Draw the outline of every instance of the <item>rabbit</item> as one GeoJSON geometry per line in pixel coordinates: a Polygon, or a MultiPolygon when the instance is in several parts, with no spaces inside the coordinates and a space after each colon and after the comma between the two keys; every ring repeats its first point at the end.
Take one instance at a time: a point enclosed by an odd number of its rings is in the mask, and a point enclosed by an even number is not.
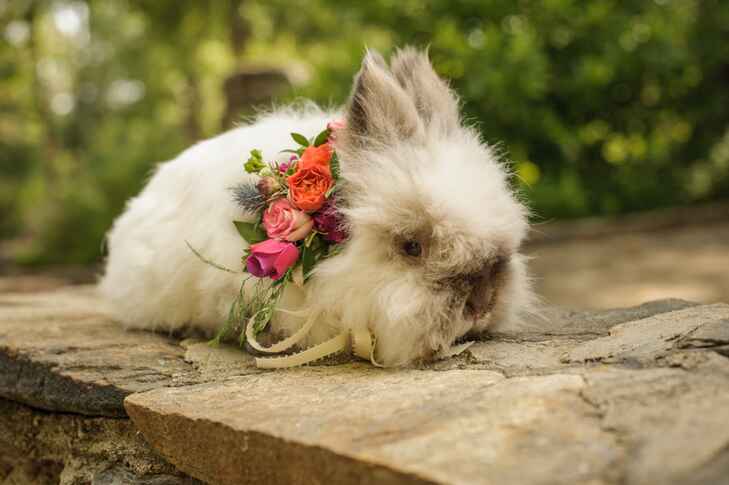
{"type": "Polygon", "coordinates": [[[324,111],[312,105],[277,109],[215,138],[196,144],[172,160],[160,165],[141,193],[130,201],[107,235],[109,253],[99,288],[109,302],[114,317],[127,327],[171,331],[191,327],[212,335],[225,320],[243,277],[202,263],[189,247],[222,266],[239,269],[245,245],[231,221],[254,221],[232,198],[230,188],[257,176],[245,173],[243,163],[251,149],[260,149],[268,161],[284,162],[288,156],[279,152],[290,145],[290,132],[313,136],[335,118],[346,121],[333,142],[339,160],[342,209],[350,236],[339,253],[319,262],[304,286],[288,285],[270,324],[270,333],[283,337],[294,334],[308,317],[317,321],[302,346],[315,345],[343,331],[368,330],[375,338],[375,359],[384,366],[402,366],[431,360],[458,341],[493,330],[505,331],[516,327],[533,308],[535,300],[520,247],[528,231],[528,210],[509,183],[511,175],[493,148],[481,141],[478,132],[461,121],[458,98],[432,68],[427,52],[408,47],[395,51],[389,64],[377,53],[368,49],[355,78],[350,99],[342,111],[324,111]]]}

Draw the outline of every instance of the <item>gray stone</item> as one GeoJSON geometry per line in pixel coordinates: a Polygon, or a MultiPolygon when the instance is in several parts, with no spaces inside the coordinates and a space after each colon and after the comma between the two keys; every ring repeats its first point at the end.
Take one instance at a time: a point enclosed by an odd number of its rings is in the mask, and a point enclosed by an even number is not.
{"type": "Polygon", "coordinates": [[[614,326],[610,330],[610,335],[585,342],[577,346],[569,352],[566,362],[576,362],[603,361],[607,359],[642,362],[664,356],[676,346],[676,341],[706,324],[714,325],[729,317],[729,304],[715,304],[698,306],[667,313],[663,313],[647,318],[614,326]]]}
{"type": "Polygon", "coordinates": [[[627,308],[604,310],[574,310],[556,307],[547,309],[544,318],[535,319],[529,326],[527,334],[566,335],[573,336],[585,335],[589,336],[596,335],[606,335],[613,326],[623,323],[638,320],[663,313],[667,313],[698,305],[694,303],[678,299],[664,299],[649,302],[636,306],[627,308]]]}
{"type": "MultiPolygon", "coordinates": [[[[725,373],[703,372],[690,372],[680,369],[662,369],[634,370],[614,369],[584,374],[588,384],[582,391],[583,396],[598,408],[602,416],[603,427],[615,433],[629,458],[623,463],[626,481],[635,484],[682,482],[704,468],[706,463],[715,460],[729,449],[729,361],[725,357],[716,359],[725,368],[725,373]]],[[[729,468],[723,468],[724,473],[729,475],[729,468]]]]}
{"type": "Polygon", "coordinates": [[[202,340],[176,338],[143,332],[126,332],[109,319],[91,287],[39,294],[0,295],[0,398],[0,467],[0,483],[110,483],[183,484],[203,480],[210,483],[490,483],[539,484],[566,483],[676,484],[725,483],[729,472],[729,379],[728,338],[729,304],[697,305],[677,300],[654,302],[629,309],[600,312],[551,311],[552,319],[523,334],[495,334],[456,358],[416,368],[383,370],[364,363],[339,360],[293,370],[262,371],[255,368],[251,357],[231,346],[212,347],[202,340]]]}
{"type": "Polygon", "coordinates": [[[172,385],[183,379],[192,369],[184,360],[184,351],[174,339],[153,333],[126,331],[107,317],[101,301],[95,296],[93,288],[83,287],[75,289],[33,294],[16,294],[0,295],[0,396],[47,410],[73,412],[93,415],[124,416],[123,398],[130,393],[172,385]]]}
{"type": "Polygon", "coordinates": [[[222,383],[140,393],[126,398],[128,414],[154,445],[178,467],[213,483],[238,483],[243,475],[251,483],[310,483],[315,476],[321,483],[347,483],[353,469],[367,468],[372,470],[358,479],[358,483],[551,483],[556,473],[567,482],[589,481],[609,475],[622,454],[615,437],[601,429],[599,417],[578,395],[585,382],[577,375],[558,375],[505,379],[500,374],[487,371],[380,370],[364,364],[334,367],[315,367],[233,379],[222,383]],[[524,460],[530,460],[530,467],[523,467],[524,460]]]}
{"type": "Polygon", "coordinates": [[[665,351],[674,348],[672,343],[665,345],[659,344],[660,334],[668,328],[660,322],[676,321],[685,334],[692,334],[691,329],[698,333],[695,342],[703,338],[708,339],[715,336],[714,346],[719,343],[718,338],[723,338],[725,327],[716,328],[688,322],[685,316],[698,312],[712,313],[714,309],[679,300],[661,300],[622,310],[590,311],[573,311],[558,309],[551,310],[548,320],[539,329],[520,334],[499,334],[488,340],[474,344],[468,351],[473,361],[480,363],[482,368],[504,372],[508,375],[520,375],[541,374],[552,371],[560,371],[578,364],[622,356],[626,360],[636,357],[635,353],[621,354],[614,349],[626,345],[622,323],[643,321],[635,327],[628,324],[627,329],[637,328],[640,333],[635,340],[639,343],[651,344],[650,348],[642,348],[644,358],[653,359],[665,356],[665,351]],[[603,339],[595,338],[602,335],[607,336],[603,339]],[[682,313],[678,310],[684,310],[689,313],[682,313]]]}
{"type": "Polygon", "coordinates": [[[509,340],[504,339],[479,342],[471,346],[468,351],[473,361],[480,363],[484,369],[497,370],[510,376],[548,372],[565,366],[563,360],[569,351],[576,346],[579,340],[563,338],[559,339],[548,337],[543,340],[536,341],[515,339],[509,340]]]}
{"type": "Polygon", "coordinates": [[[729,318],[708,323],[703,325],[683,338],[679,343],[679,348],[695,348],[712,347],[729,345],[729,318]]]}
{"type": "Polygon", "coordinates": [[[234,346],[222,344],[213,347],[208,341],[196,339],[185,339],[179,343],[185,349],[184,360],[192,366],[197,372],[196,378],[200,381],[222,379],[230,376],[250,374],[259,372],[255,366],[254,357],[234,346]]]}

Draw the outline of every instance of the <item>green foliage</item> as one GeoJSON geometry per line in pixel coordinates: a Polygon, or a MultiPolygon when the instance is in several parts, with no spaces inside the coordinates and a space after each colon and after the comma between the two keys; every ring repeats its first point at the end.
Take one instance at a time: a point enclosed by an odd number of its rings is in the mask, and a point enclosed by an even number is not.
{"type": "MultiPolygon", "coordinates": [[[[494,144],[510,159],[537,214],[545,218],[625,212],[729,196],[729,168],[712,158],[712,150],[729,130],[729,94],[729,4],[717,0],[705,2],[584,0],[517,1],[465,1],[435,0],[427,2],[374,0],[349,10],[332,1],[321,0],[302,13],[278,8],[285,2],[268,2],[265,11],[279,25],[286,25],[299,40],[297,57],[311,59],[314,79],[296,93],[322,101],[341,102],[348,93],[347,74],[357,69],[363,42],[387,52],[402,44],[427,45],[437,69],[461,96],[467,119],[476,124],[487,142],[494,144]],[[337,46],[332,53],[321,45],[337,46]],[[322,24],[338,25],[338,29],[328,29],[322,24]]],[[[272,31],[268,43],[282,36],[272,31]]]]}
{"type": "Polygon", "coordinates": [[[307,138],[303,135],[298,133],[291,133],[291,136],[293,140],[301,146],[303,147],[307,147],[309,146],[309,142],[307,138]]]}
{"type": "Polygon", "coordinates": [[[325,143],[328,140],[331,133],[329,129],[325,129],[317,135],[314,141],[313,146],[318,147],[325,143]]]}
{"type": "Polygon", "coordinates": [[[330,167],[332,176],[335,181],[339,180],[340,172],[340,164],[339,162],[337,153],[336,152],[332,154],[332,158],[330,160],[330,167]]]}
{"type": "Polygon", "coordinates": [[[718,0],[540,0],[417,0],[354,2],[261,0],[200,2],[192,0],[60,0],[52,2],[5,2],[0,15],[0,238],[29,236],[32,243],[22,260],[29,263],[98,261],[103,235],[130,196],[138,192],[157,162],[171,158],[188,145],[219,132],[226,103],[222,82],[245,64],[286,67],[295,86],[282,100],[308,96],[325,105],[346,100],[365,45],[390,53],[398,45],[429,45],[434,65],[460,95],[467,119],[509,159],[535,212],[544,218],[616,213],[729,197],[729,3],[718,0]]]}
{"type": "Polygon", "coordinates": [[[257,173],[267,166],[263,161],[262,156],[260,150],[255,149],[250,152],[250,156],[246,163],[245,162],[244,168],[247,173],[257,173]]]}
{"type": "Polygon", "coordinates": [[[240,221],[234,221],[235,226],[242,238],[250,244],[254,244],[263,241],[267,239],[266,232],[259,225],[255,223],[251,223],[240,221]]]}

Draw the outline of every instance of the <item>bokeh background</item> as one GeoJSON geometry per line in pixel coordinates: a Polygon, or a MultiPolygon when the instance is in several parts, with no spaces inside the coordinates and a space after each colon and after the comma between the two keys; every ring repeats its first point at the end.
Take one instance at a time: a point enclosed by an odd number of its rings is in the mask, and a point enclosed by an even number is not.
{"type": "MultiPolygon", "coordinates": [[[[256,108],[306,97],[327,105],[344,102],[366,45],[388,53],[401,44],[428,46],[436,69],[460,93],[467,118],[479,126],[486,141],[497,143],[513,163],[521,188],[540,221],[611,215],[720,201],[729,197],[729,4],[723,0],[372,0],[365,2],[338,0],[285,1],[281,0],[0,0],[0,241],[0,269],[65,264],[93,264],[102,260],[102,237],[128,197],[137,192],[156,163],[170,159],[187,146],[229,128],[256,108]]],[[[707,266],[720,264],[713,257],[707,266]]]]}

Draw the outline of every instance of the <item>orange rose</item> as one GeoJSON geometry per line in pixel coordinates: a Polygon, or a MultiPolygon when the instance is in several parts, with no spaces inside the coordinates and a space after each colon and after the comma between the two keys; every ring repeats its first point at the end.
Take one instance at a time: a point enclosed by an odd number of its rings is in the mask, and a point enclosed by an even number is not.
{"type": "Polygon", "coordinates": [[[328,164],[322,165],[310,161],[310,164],[299,163],[296,173],[288,177],[289,193],[289,198],[294,205],[300,209],[307,212],[313,212],[321,208],[325,201],[325,194],[329,190],[333,183],[333,179],[328,164]]]}
{"type": "Polygon", "coordinates": [[[316,165],[318,166],[329,167],[329,162],[332,156],[332,149],[328,142],[316,147],[310,146],[305,149],[299,162],[299,168],[307,168],[316,165]]]}

